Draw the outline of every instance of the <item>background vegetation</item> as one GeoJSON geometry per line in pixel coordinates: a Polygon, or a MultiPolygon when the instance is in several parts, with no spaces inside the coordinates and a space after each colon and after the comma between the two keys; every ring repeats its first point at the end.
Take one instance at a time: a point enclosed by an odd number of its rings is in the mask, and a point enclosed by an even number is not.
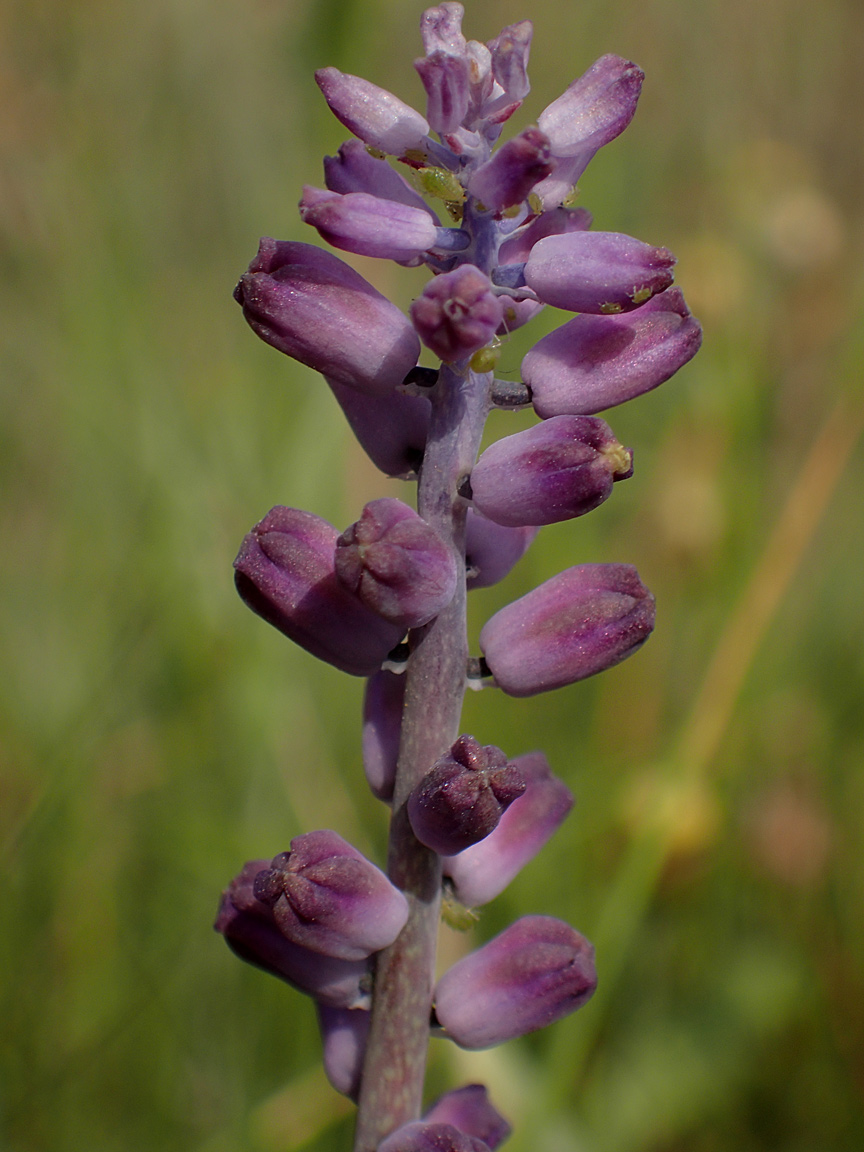
{"type": "MultiPolygon", "coordinates": [[[[349,1147],[350,1109],[323,1081],[312,1003],[234,959],[210,930],[219,891],[246,859],[276,853],[299,831],[334,826],[367,852],[382,853],[386,819],[362,783],[358,744],[360,685],[296,650],[241,607],[229,571],[241,535],[277,501],[312,509],[344,527],[372,496],[398,492],[361,458],[321,380],[256,341],[229,295],[262,234],[310,240],[294,212],[302,182],[321,183],[320,156],[344,139],[312,83],[312,68],[336,63],[417,102],[418,0],[3,0],[0,10],[2,341],[0,640],[9,659],[0,701],[0,923],[0,1146],[14,1152],[332,1152],[349,1147]]],[[[707,332],[703,353],[670,384],[610,415],[618,436],[636,449],[637,475],[585,521],[548,529],[505,586],[477,594],[475,627],[496,607],[567,565],[589,559],[633,561],[659,600],[658,633],[635,659],[597,679],[529,702],[472,694],[464,729],[516,753],[541,745],[579,798],[566,829],[483,916],[475,940],[534,910],[567,918],[597,942],[601,989],[589,1008],[547,1032],[481,1055],[433,1043],[431,1090],[482,1078],[517,1127],[514,1152],[852,1152],[864,1146],[864,929],[862,629],[862,243],[864,10],[858,0],[579,0],[473,0],[465,28],[482,40],[529,13],[535,19],[534,90],[516,124],[525,124],[603,51],[636,59],[649,76],[634,125],[596,158],[581,187],[598,225],[669,245],[680,258],[679,282],[707,332]]],[[[413,274],[359,260],[364,273],[406,305],[419,282],[413,274]]],[[[513,371],[525,346],[555,322],[547,315],[507,353],[513,371]]],[[[448,933],[442,965],[475,943],[448,933]]]]}

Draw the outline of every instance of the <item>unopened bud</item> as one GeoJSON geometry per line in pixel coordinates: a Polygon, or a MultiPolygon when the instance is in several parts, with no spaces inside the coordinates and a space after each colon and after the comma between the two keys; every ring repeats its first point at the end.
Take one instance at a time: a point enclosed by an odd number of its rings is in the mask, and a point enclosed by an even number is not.
{"type": "Polygon", "coordinates": [[[580,516],[597,507],[611,495],[613,483],[632,475],[632,454],[617,441],[607,424],[597,417],[561,416],[543,422],[492,444],[480,457],[471,473],[472,501],[482,514],[495,522],[512,527],[549,524],[580,516]]]}
{"type": "Polygon", "coordinates": [[[313,655],[350,674],[368,676],[378,670],[390,651],[400,642],[404,631],[370,610],[340,584],[335,572],[336,529],[319,517],[300,510],[277,506],[246,535],[234,564],[236,589],[249,608],[313,655]]]}
{"type": "Polygon", "coordinates": [[[491,586],[505,578],[532,543],[537,533],[536,527],[509,528],[489,520],[471,506],[467,513],[466,532],[466,562],[467,586],[469,590],[491,586]]]}
{"type": "Polygon", "coordinates": [[[425,449],[431,416],[431,405],[428,397],[407,394],[397,389],[385,395],[369,395],[331,379],[326,379],[356,438],[374,465],[388,476],[403,479],[411,478],[418,473],[425,449]]]}
{"type": "Polygon", "coordinates": [[[421,339],[442,361],[451,362],[468,357],[493,339],[503,317],[502,304],[492,291],[489,279],[476,267],[465,264],[451,272],[439,276],[425,286],[423,293],[413,302],[410,310],[413,323],[421,339]]]}
{"type": "Polygon", "coordinates": [[[336,1009],[318,1004],[318,1018],[322,1041],[324,1070],[328,1080],[335,1090],[356,1102],[359,1094],[363,1061],[367,1043],[371,1016],[368,1010],[352,1010],[336,1009]]]}
{"type": "Polygon", "coordinates": [[[332,112],[353,133],[367,144],[393,156],[401,156],[410,149],[420,146],[429,130],[428,122],[417,112],[389,92],[361,78],[341,72],[332,66],[316,71],[316,80],[332,112]]]}
{"type": "Polygon", "coordinates": [[[495,828],[507,807],[525,791],[525,783],[518,770],[496,746],[482,746],[472,737],[462,735],[453,745],[449,753],[440,758],[409,795],[406,810],[417,840],[442,856],[453,855],[484,838],[495,828]]]}
{"type": "Polygon", "coordinates": [[[551,1024],[584,1005],[597,987],[593,948],[587,940],[563,921],[547,916],[524,916],[487,944],[458,962],[439,980],[434,993],[435,1012],[439,1023],[458,1046],[472,1050],[488,1048],[551,1024]]]}
{"type": "Polygon", "coordinates": [[[334,1008],[351,1009],[369,1005],[371,980],[368,961],[347,961],[323,955],[289,941],[277,925],[271,908],[255,898],[253,887],[255,876],[270,863],[266,859],[248,862],[223,894],[214,929],[222,935],[233,952],[243,960],[287,982],[300,991],[312,996],[321,1004],[334,1008]]]}
{"type": "Polygon", "coordinates": [[[672,268],[676,260],[667,249],[655,247],[620,233],[573,232],[568,234],[544,237],[534,245],[524,268],[524,281],[544,303],[572,311],[599,314],[613,314],[631,311],[671,285],[673,278],[672,268]]]}
{"type": "Polygon", "coordinates": [[[430,214],[422,209],[362,192],[338,193],[306,185],[299,206],[301,219],[317,229],[322,238],[337,248],[362,255],[399,261],[410,261],[435,245],[439,230],[430,214]]]}
{"type": "Polygon", "coordinates": [[[428,1109],[423,1118],[426,1123],[449,1124],[467,1135],[480,1140],[493,1152],[511,1134],[511,1127],[490,1102],[487,1090],[482,1084],[470,1084],[461,1088],[449,1091],[442,1096],[428,1109]]]}
{"type": "Polygon", "coordinates": [[[444,861],[444,873],[451,879],[455,897],[461,904],[472,908],[486,904],[502,892],[523,867],[538,854],[569,813],[575,798],[563,782],[553,775],[545,755],[539,751],[516,757],[513,761],[526,783],[526,791],[512,803],[503,814],[498,825],[486,838],[444,861]]]}
{"type": "Polygon", "coordinates": [[[475,1137],[467,1135],[449,1124],[415,1121],[399,1128],[378,1145],[377,1152],[489,1152],[487,1145],[475,1137]]]}
{"type": "Polygon", "coordinates": [[[701,344],[702,328],[689,312],[680,289],[673,287],[655,296],[639,308],[622,316],[579,315],[540,340],[526,355],[522,363],[523,380],[532,388],[532,401],[537,414],[544,418],[565,414],[591,414],[627,401],[658,386],[692,358],[701,344]]]}
{"type": "Polygon", "coordinates": [[[497,685],[510,696],[525,697],[573,683],[617,664],[644,644],[654,626],[655,607],[654,598],[641,582],[634,567],[622,564],[584,564],[565,570],[492,616],[480,633],[480,646],[497,685]]]}
{"type": "Polygon", "coordinates": [[[420,349],[416,334],[401,311],[344,262],[332,254],[310,245],[262,238],[257,255],[235,289],[234,296],[243,309],[246,320],[260,338],[287,355],[345,385],[377,396],[389,394],[416,364],[420,349]]]}
{"type": "Polygon", "coordinates": [[[548,138],[536,128],[529,128],[497,150],[490,160],[475,170],[468,183],[468,190],[488,211],[499,212],[506,208],[517,205],[526,200],[535,184],[546,177],[554,168],[548,138]]]}
{"type": "Polygon", "coordinates": [[[276,922],[287,939],[310,950],[345,960],[360,960],[393,943],[407,920],[408,906],[404,895],[390,883],[385,874],[335,832],[323,830],[294,837],[290,851],[279,854],[254,879],[254,896],[271,908],[276,922]]]}
{"type": "Polygon", "coordinates": [[[457,579],[455,559],[450,549],[435,530],[411,508],[395,498],[381,498],[367,504],[359,521],[346,530],[337,541],[335,559],[336,574],[343,586],[351,591],[368,608],[403,630],[421,626],[440,613],[453,598],[457,579]]]}
{"type": "Polygon", "coordinates": [[[367,681],[363,707],[362,747],[364,771],[371,790],[378,799],[389,803],[393,796],[398,759],[406,676],[382,669],[367,681]]]}

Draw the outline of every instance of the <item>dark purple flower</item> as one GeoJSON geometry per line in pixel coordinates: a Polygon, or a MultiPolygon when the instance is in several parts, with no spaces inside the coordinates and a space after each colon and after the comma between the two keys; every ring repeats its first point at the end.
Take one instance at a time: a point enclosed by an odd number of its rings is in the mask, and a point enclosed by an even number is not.
{"type": "Polygon", "coordinates": [[[513,527],[550,524],[583,515],[595,508],[611,494],[613,483],[632,475],[632,454],[617,441],[607,424],[597,417],[579,416],[554,417],[526,430],[493,443],[480,457],[471,473],[472,499],[476,508],[486,517],[502,525],[513,527]]]}
{"type": "Polygon", "coordinates": [[[427,1123],[446,1124],[451,1125],[465,1134],[480,1140],[493,1152],[511,1134],[511,1127],[490,1102],[487,1090],[482,1084],[470,1084],[461,1088],[449,1091],[440,1097],[425,1113],[423,1119],[427,1123]]]}
{"type": "Polygon", "coordinates": [[[360,960],[393,943],[409,916],[407,901],[380,870],[334,831],[322,830],[295,837],[288,852],[279,853],[253,880],[254,897],[272,909],[276,923],[287,939],[310,950],[345,960],[360,960]]]}
{"type": "Polygon", "coordinates": [[[525,553],[537,534],[538,529],[534,527],[508,528],[489,520],[473,507],[468,509],[466,529],[466,562],[467,586],[469,590],[491,586],[503,579],[525,553]]]}
{"type": "Polygon", "coordinates": [[[475,170],[468,181],[468,190],[488,211],[497,212],[519,204],[527,198],[533,187],[553,170],[555,163],[552,158],[548,140],[542,132],[535,128],[529,128],[497,150],[490,160],[475,170]]]}
{"type": "Polygon", "coordinates": [[[624,402],[652,389],[666,380],[695,355],[701,343],[702,335],[700,324],[690,314],[680,290],[673,287],[655,296],[636,310],[621,316],[580,315],[543,338],[528,352],[522,363],[523,380],[531,387],[534,407],[540,417],[547,418],[569,413],[594,413],[624,402]]]}
{"type": "Polygon", "coordinates": [[[348,1010],[329,1007],[318,1004],[318,1019],[322,1040],[324,1069],[328,1080],[335,1090],[356,1102],[359,1094],[363,1060],[365,1055],[370,1023],[370,1011],[361,1009],[348,1010]]]}
{"type": "Polygon", "coordinates": [[[368,680],[364,697],[362,740],[363,762],[367,780],[373,793],[379,799],[389,803],[393,795],[398,759],[405,686],[405,676],[382,669],[368,680]]]}
{"type": "Polygon", "coordinates": [[[313,655],[351,674],[365,676],[375,673],[401,639],[404,631],[367,608],[337,581],[334,562],[338,531],[324,520],[306,511],[276,506],[246,535],[234,564],[236,589],[249,608],[313,655]]]}
{"type": "Polygon", "coordinates": [[[464,1133],[449,1124],[415,1121],[399,1128],[378,1145],[377,1152],[489,1152],[488,1146],[482,1141],[464,1133]]]}
{"type": "Polygon", "coordinates": [[[312,245],[262,238],[257,255],[235,288],[235,298],[243,308],[244,316],[258,336],[282,352],[346,386],[379,396],[389,394],[416,364],[420,349],[416,334],[404,314],[339,258],[312,245]]]}
{"type": "Polygon", "coordinates": [[[223,935],[230,948],[242,959],[285,981],[301,991],[314,997],[319,1003],[333,1008],[350,1009],[369,1005],[371,981],[368,961],[347,961],[323,955],[291,942],[283,934],[276,922],[271,908],[255,898],[253,890],[254,877],[270,863],[266,860],[249,861],[223,894],[217,919],[213,928],[223,935]]]}
{"type": "Polygon", "coordinates": [[[457,361],[465,358],[492,341],[502,320],[502,305],[500,299],[493,294],[489,278],[472,265],[464,264],[452,272],[438,276],[425,287],[423,293],[413,303],[410,310],[413,323],[424,344],[445,362],[457,361]]]}
{"type": "Polygon", "coordinates": [[[477,907],[487,903],[501,893],[518,873],[544,846],[563,821],[573,806],[574,796],[563,782],[553,775],[545,755],[539,751],[516,757],[513,761],[526,783],[526,790],[503,813],[497,826],[486,838],[444,861],[444,873],[451,879],[456,899],[466,907],[477,907]]]}
{"type": "Polygon", "coordinates": [[[567,685],[615,665],[641,647],[654,627],[655,600],[639,579],[634,567],[623,564],[585,564],[567,569],[496,613],[486,624],[480,633],[480,646],[497,685],[510,696],[525,697],[567,685]]]}
{"type": "Polygon", "coordinates": [[[440,613],[451,601],[455,592],[457,577],[455,557],[438,533],[409,506],[394,498],[382,498],[366,504],[360,519],[340,536],[336,544],[335,567],[338,580],[367,607],[403,630],[421,626],[440,613]]]}
{"type": "Polygon", "coordinates": [[[435,1015],[449,1037],[465,1049],[482,1049],[491,1047],[556,1022],[583,1005],[592,995],[596,986],[593,948],[585,938],[564,922],[548,916],[526,916],[515,922],[494,939],[450,968],[437,984],[434,994],[435,1015]]]}
{"type": "Polygon", "coordinates": [[[452,746],[449,753],[439,759],[408,797],[407,810],[413,831],[421,842],[440,855],[449,856],[459,852],[487,836],[498,823],[505,809],[525,791],[525,783],[518,770],[496,746],[482,746],[473,737],[462,735],[452,746]]]}
{"type": "Polygon", "coordinates": [[[412,478],[419,470],[426,444],[431,413],[431,402],[423,395],[410,395],[398,389],[382,396],[369,395],[331,379],[326,379],[355,436],[375,466],[389,476],[402,479],[412,478]]]}

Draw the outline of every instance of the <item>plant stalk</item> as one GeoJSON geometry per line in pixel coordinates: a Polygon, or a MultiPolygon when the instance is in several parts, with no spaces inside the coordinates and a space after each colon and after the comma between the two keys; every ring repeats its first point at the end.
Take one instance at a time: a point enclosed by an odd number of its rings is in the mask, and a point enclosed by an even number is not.
{"type": "MultiPolygon", "coordinates": [[[[388,853],[388,876],[407,896],[410,910],[408,921],[396,942],[377,956],[370,1031],[359,1097],[354,1151],[373,1152],[389,1133],[421,1116],[441,890],[441,859],[415,839],[407,817],[406,800],[413,788],[458,736],[467,667],[466,586],[463,578],[450,605],[435,619],[409,635],[410,651],[388,853]]],[[[452,547],[459,571],[464,573],[466,504],[456,492],[474,465],[489,406],[491,374],[476,374],[464,365],[443,366],[432,394],[432,420],[418,488],[418,511],[452,547]]]]}

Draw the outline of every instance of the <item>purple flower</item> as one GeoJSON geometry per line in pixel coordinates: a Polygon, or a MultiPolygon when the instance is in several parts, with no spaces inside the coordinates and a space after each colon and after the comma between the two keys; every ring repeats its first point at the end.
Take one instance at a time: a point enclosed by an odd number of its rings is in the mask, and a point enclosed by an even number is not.
{"type": "Polygon", "coordinates": [[[375,197],[397,202],[426,212],[438,227],[440,221],[421,197],[400,174],[395,171],[386,160],[374,157],[360,141],[355,139],[347,141],[341,145],[336,157],[325,157],[323,163],[326,187],[331,191],[343,194],[354,193],[366,193],[375,197]]]}
{"type": "Polygon", "coordinates": [[[468,182],[468,190],[488,211],[497,212],[519,204],[527,198],[533,187],[553,170],[555,163],[552,158],[548,138],[536,128],[528,128],[500,148],[491,159],[474,171],[468,182]]]}
{"type": "Polygon", "coordinates": [[[253,889],[255,898],[272,909],[274,920],[288,940],[312,951],[349,961],[361,960],[392,943],[404,926],[408,915],[407,901],[380,870],[334,831],[322,830],[295,837],[288,852],[279,853],[254,879],[253,889]]]}
{"type": "Polygon", "coordinates": [[[535,217],[506,238],[500,246],[498,254],[500,265],[524,263],[529,257],[535,243],[547,236],[586,231],[590,228],[592,221],[591,213],[583,208],[565,208],[561,207],[546,211],[535,217]]]}
{"type": "Polygon", "coordinates": [[[270,863],[266,860],[249,861],[223,894],[217,919],[214,927],[225,939],[230,948],[242,959],[287,982],[299,990],[314,997],[319,1003],[335,1008],[348,1009],[368,1006],[371,977],[367,961],[347,961],[323,955],[289,941],[278,927],[270,907],[255,898],[253,888],[254,877],[270,863]]]}
{"type": "Polygon", "coordinates": [[[343,384],[377,396],[389,394],[417,363],[420,342],[404,314],[345,263],[326,251],[305,244],[262,239],[258,253],[233,293],[243,308],[245,318],[258,336],[285,354],[343,384]]]}
{"type": "Polygon", "coordinates": [[[464,1133],[449,1124],[415,1121],[399,1128],[378,1145],[377,1152],[489,1152],[488,1146],[482,1141],[464,1133]]]}
{"type": "Polygon", "coordinates": [[[670,288],[654,297],[639,308],[622,316],[579,315],[542,339],[528,352],[522,363],[523,380],[531,387],[534,407],[540,417],[547,418],[569,413],[593,413],[624,402],[652,389],[662,383],[693,357],[701,344],[702,334],[700,324],[691,315],[678,288],[670,288]]]}
{"type": "Polygon", "coordinates": [[[420,77],[427,94],[427,118],[432,128],[442,136],[456,131],[466,117],[470,103],[471,89],[470,62],[466,52],[458,55],[438,49],[426,57],[415,61],[414,66],[420,77]]]}
{"type": "Polygon", "coordinates": [[[392,391],[385,395],[369,395],[331,379],[326,379],[355,436],[375,466],[389,476],[407,480],[417,474],[426,445],[431,413],[431,402],[424,396],[409,395],[399,390],[392,391]]]}
{"type": "Polygon", "coordinates": [[[336,577],[334,561],[338,533],[328,522],[308,512],[277,506],[246,535],[234,564],[237,590],[249,608],[313,655],[351,674],[365,676],[375,673],[402,637],[404,631],[371,611],[341,585],[336,577]]]}
{"type": "Polygon", "coordinates": [[[493,294],[489,278],[472,265],[464,264],[452,272],[438,276],[424,288],[423,292],[411,306],[411,319],[424,344],[445,362],[457,361],[465,358],[486,345],[493,339],[502,319],[502,305],[498,297],[493,294]]]}
{"type": "Polygon", "coordinates": [[[471,493],[475,507],[490,520],[511,527],[550,524],[585,514],[595,508],[611,494],[613,483],[632,475],[632,453],[618,442],[605,422],[596,417],[580,416],[559,416],[493,443],[480,457],[471,473],[471,493]]]}
{"type": "Polygon", "coordinates": [[[456,899],[468,907],[477,907],[489,902],[503,891],[526,863],[533,859],[561,824],[573,806],[574,796],[563,782],[553,775],[543,752],[534,752],[517,757],[513,761],[526,783],[526,791],[504,811],[497,826],[486,838],[444,861],[444,871],[451,881],[456,899]]]}
{"type": "Polygon", "coordinates": [[[471,507],[468,511],[466,529],[466,562],[467,586],[469,590],[491,586],[504,579],[532,543],[537,533],[537,527],[508,528],[493,522],[471,507]]]}
{"type": "Polygon", "coordinates": [[[449,1124],[467,1135],[480,1140],[493,1152],[511,1134],[511,1127],[489,1101],[487,1089],[482,1084],[470,1084],[461,1088],[449,1091],[440,1097],[425,1113],[423,1119],[428,1124],[449,1124]]]}
{"type": "Polygon", "coordinates": [[[579,232],[544,237],[534,245],[524,268],[525,282],[544,303],[571,311],[610,314],[631,311],[671,285],[675,260],[667,249],[652,246],[620,233],[579,232]]]}
{"type": "MultiPolygon", "coordinates": [[[[438,228],[427,211],[363,192],[337,193],[306,185],[299,205],[301,219],[317,229],[322,238],[335,247],[362,255],[399,261],[409,261],[436,245],[439,232],[453,234],[455,230],[438,228]]],[[[467,234],[463,246],[468,246],[467,234]]]]}
{"type": "Polygon", "coordinates": [[[518,770],[496,746],[481,746],[473,737],[462,735],[452,746],[449,753],[437,761],[408,797],[407,812],[414,833],[419,841],[442,856],[454,855],[488,835],[496,826],[507,807],[525,791],[526,785],[518,770]]]}
{"type": "Polygon", "coordinates": [[[361,1076],[370,1023],[370,1011],[361,1009],[348,1010],[330,1007],[318,1004],[318,1019],[322,1040],[324,1069],[328,1080],[335,1090],[356,1102],[359,1094],[361,1076]]]}
{"type": "Polygon", "coordinates": [[[452,599],[456,588],[457,574],[454,556],[437,532],[411,508],[395,498],[382,498],[366,504],[359,521],[344,532],[336,543],[335,566],[338,580],[367,607],[403,630],[421,626],[440,613],[452,599]]]}
{"type": "Polygon", "coordinates": [[[566,198],[599,148],[612,140],[626,128],[633,116],[640,93],[644,74],[635,64],[614,55],[606,55],[597,60],[585,74],[571,84],[563,94],[543,111],[538,119],[538,127],[549,137],[552,153],[560,161],[555,172],[536,189],[545,209],[555,208],[566,198]]]}
{"type": "Polygon", "coordinates": [[[386,670],[380,670],[368,680],[364,697],[362,741],[364,771],[371,790],[378,799],[389,802],[393,796],[398,758],[402,716],[404,703],[405,677],[386,670]]]}
{"type": "Polygon", "coordinates": [[[585,564],[565,570],[498,612],[486,624],[480,633],[480,646],[497,685],[510,696],[525,697],[567,685],[617,664],[643,645],[653,628],[655,611],[654,598],[641,582],[634,567],[622,564],[585,564]]]}
{"type": "Polygon", "coordinates": [[[401,156],[410,149],[421,147],[429,130],[429,124],[420,114],[387,91],[361,78],[340,72],[337,68],[329,67],[315,72],[316,80],[331,110],[348,129],[367,144],[391,155],[401,156]]]}
{"type": "Polygon", "coordinates": [[[450,968],[437,984],[434,994],[435,1015],[448,1036],[464,1049],[485,1049],[551,1024],[582,1006],[597,988],[593,948],[586,939],[563,921],[546,916],[526,916],[515,922],[494,939],[450,968]]]}

